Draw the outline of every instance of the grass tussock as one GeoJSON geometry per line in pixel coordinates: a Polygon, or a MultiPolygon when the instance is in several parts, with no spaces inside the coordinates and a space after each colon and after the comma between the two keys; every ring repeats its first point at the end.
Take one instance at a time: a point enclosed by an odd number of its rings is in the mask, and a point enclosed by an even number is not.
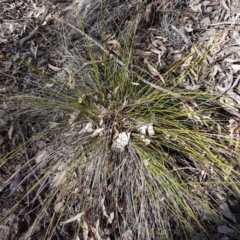
{"type": "MultiPolygon", "coordinates": [[[[28,239],[42,233],[45,239],[52,239],[59,234],[67,239],[103,239],[107,237],[114,239],[192,239],[199,232],[207,239],[211,234],[206,226],[206,222],[220,223],[225,221],[219,211],[219,203],[214,196],[228,193],[239,194],[239,174],[236,164],[239,158],[239,147],[236,139],[230,136],[227,128],[230,118],[218,104],[215,97],[203,92],[180,92],[176,86],[182,79],[173,79],[174,84],[169,92],[163,92],[143,82],[139,77],[148,78],[147,74],[131,70],[132,58],[129,49],[129,44],[122,48],[121,56],[126,66],[120,66],[115,58],[110,58],[107,53],[101,55],[87,39],[81,42],[82,51],[76,46],[72,45],[71,53],[67,47],[71,40],[64,36],[61,56],[55,55],[66,60],[61,70],[42,75],[28,62],[23,62],[34,74],[36,82],[27,82],[33,87],[29,90],[23,90],[21,94],[7,96],[5,102],[9,117],[19,132],[14,149],[1,158],[1,168],[5,169],[8,164],[16,164],[15,173],[2,184],[1,190],[8,189],[11,201],[3,204],[0,222],[7,222],[11,216],[21,217],[30,216],[28,226],[19,239],[28,239]],[[128,136],[127,144],[116,151],[113,145],[122,133],[128,136]]],[[[202,61],[198,59],[184,73],[186,77],[192,69],[198,68],[202,61]]],[[[163,81],[159,80],[154,83],[163,88],[163,81]]]]}

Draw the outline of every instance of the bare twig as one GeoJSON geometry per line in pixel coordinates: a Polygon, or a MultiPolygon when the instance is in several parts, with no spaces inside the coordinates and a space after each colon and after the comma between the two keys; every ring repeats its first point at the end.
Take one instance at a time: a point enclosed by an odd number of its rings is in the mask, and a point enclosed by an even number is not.
{"type": "Polygon", "coordinates": [[[227,25],[234,25],[232,26],[236,25],[240,25],[240,23],[238,22],[218,22],[220,23],[207,24],[204,26],[212,26],[227,25]]]}

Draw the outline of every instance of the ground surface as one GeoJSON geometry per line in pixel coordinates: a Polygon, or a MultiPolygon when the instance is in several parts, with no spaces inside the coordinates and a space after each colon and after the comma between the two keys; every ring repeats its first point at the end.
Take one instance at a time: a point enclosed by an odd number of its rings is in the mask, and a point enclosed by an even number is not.
{"type": "MultiPolygon", "coordinates": [[[[56,76],[66,82],[70,95],[76,84],[71,77],[69,63],[71,61],[71,68],[88,68],[91,62],[82,43],[82,35],[70,26],[83,26],[85,34],[116,58],[122,58],[122,46],[134,42],[133,55],[133,68],[139,72],[147,71],[150,77],[148,80],[157,85],[161,83],[161,90],[166,91],[178,82],[177,91],[203,92],[216,96],[217,104],[221,106],[227,119],[221,126],[231,137],[239,139],[239,118],[240,90],[239,86],[240,56],[240,1],[167,1],[148,1],[142,4],[137,1],[103,1],[107,6],[101,15],[98,1],[54,1],[50,4],[40,0],[14,1],[0,0],[0,82],[0,155],[2,159],[0,173],[0,231],[2,239],[18,239],[31,230],[31,239],[45,239],[51,220],[57,227],[52,239],[138,239],[130,228],[117,238],[118,233],[121,229],[122,215],[128,216],[129,222],[134,222],[134,217],[129,212],[137,209],[125,210],[127,205],[123,195],[118,204],[119,217],[111,218],[111,197],[105,201],[109,208],[105,209],[104,200],[101,194],[105,191],[111,192],[109,185],[102,185],[102,189],[94,189],[94,197],[100,199],[98,207],[93,200],[92,206],[88,208],[79,238],[75,234],[77,226],[59,227],[52,216],[59,213],[63,203],[57,199],[63,196],[57,195],[48,205],[48,213],[42,213],[41,223],[33,224],[40,211],[40,207],[50,190],[55,188],[60,174],[55,174],[46,185],[46,189],[39,189],[35,192],[31,192],[24,203],[20,201],[25,198],[26,190],[31,188],[32,184],[42,177],[51,164],[44,165],[36,171],[31,170],[43,159],[46,152],[52,151],[51,161],[55,161],[69,150],[64,149],[61,137],[66,133],[66,141],[72,141],[66,129],[62,134],[40,138],[30,146],[26,147],[29,139],[46,127],[45,123],[56,123],[64,117],[57,110],[50,115],[47,111],[33,112],[25,110],[19,115],[21,102],[10,102],[11,96],[25,94],[42,95],[40,88],[51,89],[52,85],[47,80],[56,76]],[[3,157],[21,145],[26,146],[13,158],[7,161],[3,157]],[[108,223],[102,229],[96,224],[100,211],[108,223]],[[61,23],[60,18],[72,25],[61,23]],[[63,152],[58,152],[60,144],[63,152]],[[27,181],[21,180],[28,176],[27,181]],[[183,75],[188,70],[188,76],[183,75]],[[95,213],[92,209],[99,209],[95,213]]],[[[228,193],[226,189],[211,187],[207,188],[203,185],[201,189],[194,189],[205,196],[205,201],[217,206],[220,213],[235,227],[230,229],[228,223],[215,221],[214,225],[205,215],[206,228],[212,235],[212,239],[239,239],[240,225],[240,216],[239,193],[228,193]]],[[[69,203],[69,209],[64,221],[75,222],[72,218],[81,212],[81,198],[87,199],[88,190],[75,188],[77,197],[69,203]]],[[[174,231],[172,238],[183,239],[175,222],[169,225],[174,231]]],[[[56,170],[60,172],[67,166],[71,156],[56,170]]],[[[101,57],[102,51],[92,42],[95,52],[101,57]]],[[[194,239],[206,239],[205,235],[200,232],[194,239]]],[[[230,167],[239,171],[239,162],[230,167]]],[[[201,119],[196,119],[196,127],[202,124],[201,119]]],[[[69,121],[74,121],[77,116],[70,115],[69,121]]],[[[126,182],[121,182],[122,186],[131,189],[126,182]]],[[[57,86],[54,90],[57,94],[61,86],[57,86]]],[[[171,222],[170,213],[165,220],[171,222]]],[[[187,102],[184,106],[192,111],[187,102]]],[[[181,166],[185,167],[184,163],[179,160],[181,166]]],[[[100,64],[103,59],[99,57],[100,64]]],[[[65,129],[61,124],[60,129],[65,129]]]]}

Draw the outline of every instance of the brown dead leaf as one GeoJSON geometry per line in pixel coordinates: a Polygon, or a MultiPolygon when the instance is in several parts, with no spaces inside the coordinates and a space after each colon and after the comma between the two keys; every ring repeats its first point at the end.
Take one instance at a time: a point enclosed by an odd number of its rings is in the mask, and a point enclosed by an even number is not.
{"type": "Polygon", "coordinates": [[[100,203],[102,210],[103,214],[107,219],[109,217],[106,211],[105,204],[104,205],[105,197],[103,197],[100,202],[100,203]]]}
{"type": "Polygon", "coordinates": [[[10,140],[11,140],[13,132],[14,129],[13,124],[12,124],[9,129],[8,132],[8,136],[10,140]]]}
{"type": "Polygon", "coordinates": [[[0,59],[3,59],[5,56],[1,51],[0,54],[0,59]]]}
{"type": "Polygon", "coordinates": [[[56,72],[60,71],[61,70],[63,69],[58,67],[57,67],[50,64],[48,64],[48,67],[52,70],[56,72]]]}
{"type": "Polygon", "coordinates": [[[82,212],[69,219],[60,223],[61,225],[73,222],[74,221],[82,219],[81,218],[85,213],[86,212],[82,212]]]}
{"type": "Polygon", "coordinates": [[[79,134],[89,133],[93,132],[94,128],[93,130],[93,126],[92,122],[88,122],[78,133],[79,134]]]}
{"type": "Polygon", "coordinates": [[[83,238],[84,240],[88,240],[88,237],[89,229],[87,224],[86,221],[83,221],[82,227],[83,229],[83,238]]]}
{"type": "Polygon", "coordinates": [[[54,209],[54,210],[56,213],[61,212],[63,205],[64,205],[63,202],[59,202],[55,204],[54,209]]]}
{"type": "Polygon", "coordinates": [[[156,68],[151,65],[147,60],[148,59],[144,59],[144,61],[147,65],[150,72],[154,77],[159,77],[164,84],[165,84],[165,82],[163,78],[159,72],[158,72],[156,68]]]}
{"type": "Polygon", "coordinates": [[[117,56],[120,56],[122,51],[122,49],[120,44],[117,40],[113,39],[115,40],[111,40],[106,43],[109,45],[110,45],[110,49],[115,53],[116,53],[117,56]]]}
{"type": "Polygon", "coordinates": [[[34,45],[36,44],[32,41],[31,42],[30,51],[31,51],[35,59],[37,58],[38,46],[38,44],[34,45]]]}
{"type": "Polygon", "coordinates": [[[44,150],[39,153],[37,155],[35,159],[36,163],[38,164],[46,159],[47,155],[47,151],[45,150],[44,150]]]}
{"type": "Polygon", "coordinates": [[[224,8],[228,11],[231,11],[228,5],[229,3],[228,0],[221,0],[221,3],[224,8]],[[228,4],[226,3],[227,1],[228,3],[228,4]]]}
{"type": "Polygon", "coordinates": [[[93,138],[98,136],[101,135],[104,129],[104,126],[103,128],[99,128],[94,131],[91,135],[90,137],[93,138]]]}
{"type": "Polygon", "coordinates": [[[112,223],[114,219],[114,212],[111,212],[109,217],[108,218],[107,222],[109,223],[107,224],[112,224],[112,223]]]}
{"type": "Polygon", "coordinates": [[[112,136],[114,137],[112,137],[114,141],[119,135],[119,132],[116,126],[117,125],[115,121],[113,125],[112,136]]]}
{"type": "Polygon", "coordinates": [[[79,115],[80,114],[76,112],[72,112],[74,113],[69,114],[69,118],[68,121],[69,125],[73,125],[73,124],[77,119],[79,115]]]}
{"type": "Polygon", "coordinates": [[[202,4],[197,1],[198,2],[194,2],[194,1],[190,4],[189,5],[189,6],[193,12],[200,12],[201,14],[202,10],[202,4]]]}
{"type": "Polygon", "coordinates": [[[151,3],[147,4],[146,8],[145,12],[146,10],[145,16],[145,20],[148,24],[152,19],[153,11],[153,5],[154,4],[151,3]]]}
{"type": "Polygon", "coordinates": [[[102,238],[99,232],[96,228],[92,227],[91,226],[91,230],[94,234],[95,238],[91,237],[91,238],[88,239],[90,240],[102,240],[102,238]]]}
{"type": "Polygon", "coordinates": [[[219,100],[219,101],[222,105],[226,105],[228,107],[233,107],[237,104],[236,103],[232,98],[223,96],[224,97],[220,97],[219,100]]]}
{"type": "Polygon", "coordinates": [[[36,141],[36,146],[40,149],[44,149],[42,148],[46,147],[47,143],[46,144],[47,139],[45,140],[40,139],[36,141]]]}
{"type": "Polygon", "coordinates": [[[69,76],[67,85],[70,89],[74,89],[75,87],[75,81],[73,77],[72,76],[71,72],[69,70],[68,72],[69,76]]]}
{"type": "Polygon", "coordinates": [[[52,180],[52,187],[54,188],[61,185],[65,183],[67,179],[66,174],[66,170],[64,170],[60,172],[55,174],[55,175],[52,180]]]}

